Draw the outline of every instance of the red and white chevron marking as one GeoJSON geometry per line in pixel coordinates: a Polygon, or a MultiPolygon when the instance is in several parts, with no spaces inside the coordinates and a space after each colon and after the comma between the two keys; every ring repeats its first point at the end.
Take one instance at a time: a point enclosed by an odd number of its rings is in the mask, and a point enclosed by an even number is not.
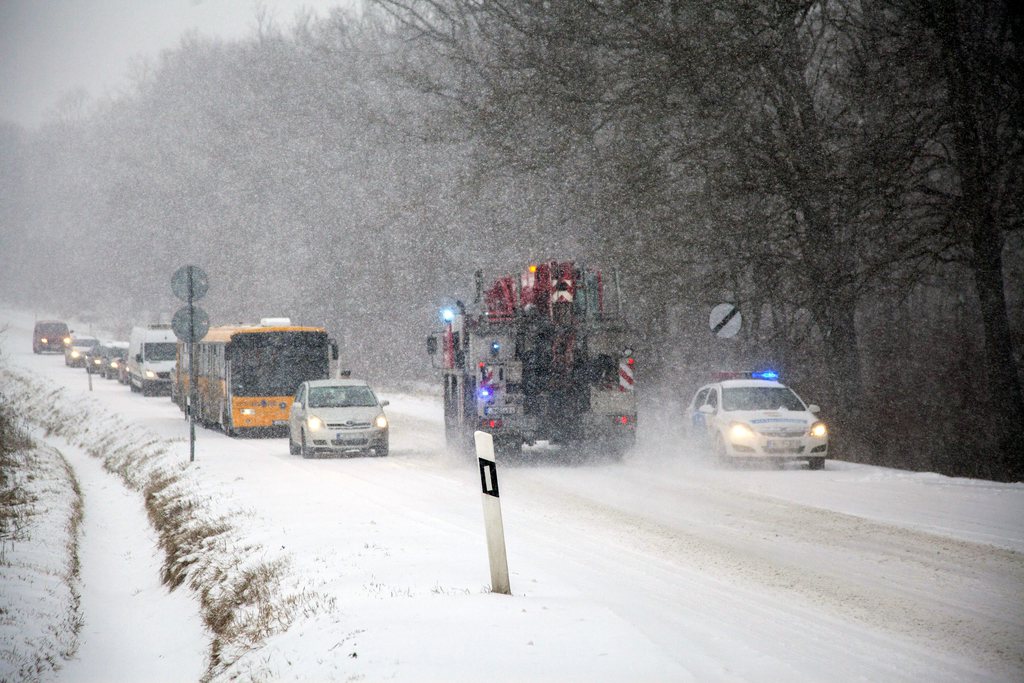
{"type": "Polygon", "coordinates": [[[630,392],[634,390],[634,372],[632,367],[625,361],[621,361],[619,367],[619,390],[625,392],[630,392]]]}

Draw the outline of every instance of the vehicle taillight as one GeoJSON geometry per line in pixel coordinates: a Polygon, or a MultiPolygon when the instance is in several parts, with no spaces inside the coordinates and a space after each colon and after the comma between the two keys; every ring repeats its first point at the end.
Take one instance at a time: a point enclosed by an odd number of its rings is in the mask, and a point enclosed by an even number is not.
{"type": "Polygon", "coordinates": [[[486,429],[498,429],[502,428],[503,424],[503,420],[501,419],[486,418],[482,420],[482,427],[486,429]]]}

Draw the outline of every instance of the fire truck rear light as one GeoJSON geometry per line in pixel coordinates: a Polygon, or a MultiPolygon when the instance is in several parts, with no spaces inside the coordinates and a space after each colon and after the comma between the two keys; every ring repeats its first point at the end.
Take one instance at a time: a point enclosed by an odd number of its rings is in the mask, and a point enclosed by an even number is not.
{"type": "Polygon", "coordinates": [[[627,358],[626,363],[630,366],[634,365],[635,361],[635,359],[631,357],[629,358],[627,358]]]}
{"type": "Polygon", "coordinates": [[[630,423],[630,419],[629,416],[614,416],[613,421],[617,424],[626,425],[630,423]]]}
{"type": "Polygon", "coordinates": [[[482,426],[485,428],[496,429],[500,429],[503,425],[503,420],[499,419],[484,419],[482,422],[482,426]]]}

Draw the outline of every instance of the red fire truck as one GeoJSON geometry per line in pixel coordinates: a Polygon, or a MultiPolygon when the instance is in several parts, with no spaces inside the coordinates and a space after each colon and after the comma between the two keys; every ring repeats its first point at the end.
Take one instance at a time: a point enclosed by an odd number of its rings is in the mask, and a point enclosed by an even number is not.
{"type": "Polygon", "coordinates": [[[477,271],[474,310],[469,313],[461,303],[442,311],[443,329],[428,338],[428,350],[442,370],[446,434],[449,446],[463,450],[472,449],[474,430],[493,433],[497,455],[517,455],[523,446],[545,441],[578,451],[585,456],[604,453],[620,457],[635,441],[637,422],[634,352],[620,302],[618,276],[613,272],[610,277],[567,260],[531,264],[521,275],[502,275],[485,287],[482,272],[477,271]]]}

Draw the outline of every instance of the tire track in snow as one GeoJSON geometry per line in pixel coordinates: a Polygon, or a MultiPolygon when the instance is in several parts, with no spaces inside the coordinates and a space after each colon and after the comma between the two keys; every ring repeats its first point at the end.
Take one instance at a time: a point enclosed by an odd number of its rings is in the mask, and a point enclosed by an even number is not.
{"type": "MultiPolygon", "coordinates": [[[[1009,550],[947,538],[717,486],[706,481],[667,482],[656,473],[613,467],[571,470],[515,468],[505,470],[516,489],[522,514],[559,507],[566,511],[564,519],[586,538],[606,537],[620,547],[649,556],[662,567],[740,584],[755,593],[784,599],[792,607],[821,613],[903,637],[942,653],[954,653],[1003,678],[1024,680],[1024,606],[1019,598],[1024,585],[1024,555],[1009,550]],[[611,476],[620,488],[643,492],[643,499],[622,498],[613,504],[579,492],[580,478],[600,481],[611,476]],[[651,501],[674,501],[676,514],[669,520],[661,509],[651,501]],[[628,471],[629,478],[642,480],[624,488],[622,478],[628,471]]],[[[596,489],[604,491],[611,485],[606,480],[596,489]]]]}

